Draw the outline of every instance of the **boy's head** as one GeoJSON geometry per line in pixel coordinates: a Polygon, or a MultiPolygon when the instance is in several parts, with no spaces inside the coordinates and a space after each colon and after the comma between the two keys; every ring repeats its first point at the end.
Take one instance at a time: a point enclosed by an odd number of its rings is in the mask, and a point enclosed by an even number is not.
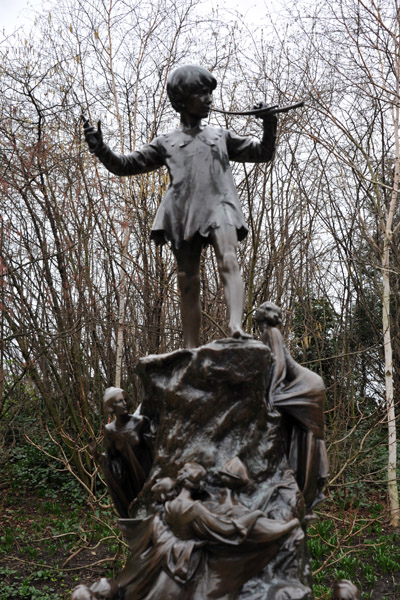
{"type": "Polygon", "coordinates": [[[195,93],[204,88],[212,92],[216,88],[217,82],[213,75],[208,71],[202,67],[194,65],[185,65],[174,70],[169,76],[167,82],[167,93],[173,107],[179,113],[184,109],[186,100],[190,95],[195,93]]]}
{"type": "Polygon", "coordinates": [[[169,477],[164,477],[166,478],[157,479],[156,483],[152,486],[151,490],[154,494],[158,502],[164,503],[168,500],[172,500],[176,495],[176,481],[169,477]]]}

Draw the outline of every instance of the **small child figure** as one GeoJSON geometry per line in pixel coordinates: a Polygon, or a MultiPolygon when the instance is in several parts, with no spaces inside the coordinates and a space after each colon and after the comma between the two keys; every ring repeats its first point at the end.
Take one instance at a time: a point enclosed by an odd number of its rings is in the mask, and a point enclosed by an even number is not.
{"type": "Polygon", "coordinates": [[[357,587],[350,581],[345,579],[340,580],[335,582],[333,589],[333,593],[332,600],[360,600],[360,593],[357,587]]]}
{"type": "Polygon", "coordinates": [[[207,117],[211,108],[212,94],[217,84],[213,75],[201,66],[187,65],[175,69],[168,78],[167,92],[173,108],[180,114],[180,127],[156,138],[139,150],[126,155],[115,154],[103,141],[100,120],[96,130],[85,118],[83,126],[89,149],[113,174],[122,176],[142,174],[166,165],[170,176],[170,184],[158,210],[151,232],[151,237],[158,243],[170,242],[177,261],[179,286],[181,297],[181,310],[185,348],[198,347],[201,319],[200,288],[200,258],[203,247],[209,242],[214,248],[229,315],[229,326],[232,336],[238,338],[250,337],[242,331],[243,285],[236,254],[237,243],[245,237],[248,231],[240,205],[229,161],[257,163],[271,161],[275,148],[277,117],[266,107],[262,114],[264,132],[261,141],[239,136],[228,130],[204,125],[201,120],[207,117]]]}
{"type": "Polygon", "coordinates": [[[101,578],[89,587],[85,585],[81,584],[75,587],[71,595],[70,600],[120,600],[121,596],[120,593],[120,589],[118,585],[113,579],[101,578]]]}

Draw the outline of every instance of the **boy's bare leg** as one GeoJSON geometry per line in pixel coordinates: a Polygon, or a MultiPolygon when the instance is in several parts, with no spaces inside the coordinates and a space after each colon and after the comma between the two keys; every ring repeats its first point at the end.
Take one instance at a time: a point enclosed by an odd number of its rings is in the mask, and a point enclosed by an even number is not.
{"type": "Polygon", "coordinates": [[[177,260],[178,274],[178,282],[181,299],[181,313],[185,348],[193,348],[199,346],[200,336],[201,315],[200,294],[200,260],[203,243],[201,239],[196,237],[191,242],[185,243],[182,248],[178,250],[174,249],[174,254],[177,260]]]}
{"type": "Polygon", "coordinates": [[[216,256],[218,268],[224,290],[224,294],[228,310],[230,331],[233,337],[243,337],[247,338],[251,337],[242,330],[243,300],[244,292],[242,279],[238,263],[236,251],[237,245],[237,235],[236,228],[231,225],[225,225],[212,230],[210,237],[210,241],[214,248],[216,256]]]}

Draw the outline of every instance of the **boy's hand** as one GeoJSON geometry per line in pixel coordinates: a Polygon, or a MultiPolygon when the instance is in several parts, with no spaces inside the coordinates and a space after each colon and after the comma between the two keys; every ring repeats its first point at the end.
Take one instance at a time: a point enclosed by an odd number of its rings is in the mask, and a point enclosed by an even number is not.
{"type": "Polygon", "coordinates": [[[261,112],[254,116],[257,118],[263,119],[264,123],[267,122],[277,124],[277,118],[273,111],[274,109],[278,108],[278,105],[269,105],[265,103],[261,102],[252,107],[255,109],[265,109],[259,111],[261,112]]]}
{"type": "Polygon", "coordinates": [[[89,149],[90,153],[95,153],[98,148],[100,147],[103,142],[101,127],[101,120],[98,121],[97,129],[90,124],[88,119],[83,115],[81,117],[83,121],[83,128],[86,142],[87,142],[89,149]]]}

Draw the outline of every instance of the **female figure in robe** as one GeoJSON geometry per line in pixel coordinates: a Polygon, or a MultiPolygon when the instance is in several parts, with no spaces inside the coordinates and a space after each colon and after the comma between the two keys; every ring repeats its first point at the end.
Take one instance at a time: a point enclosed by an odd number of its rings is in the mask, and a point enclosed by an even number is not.
{"type": "MultiPolygon", "coordinates": [[[[261,510],[252,510],[240,503],[235,501],[228,492],[220,503],[197,500],[192,497],[198,495],[204,485],[205,469],[196,463],[187,463],[178,473],[177,482],[183,486],[178,496],[165,504],[165,521],[176,537],[187,540],[196,539],[206,541],[206,567],[202,574],[198,569],[195,589],[192,596],[193,600],[235,600],[245,582],[260,571],[278,552],[285,537],[293,533],[299,541],[303,536],[298,518],[286,522],[278,519],[268,519],[261,510]]],[[[235,465],[244,466],[238,459],[235,465]]],[[[229,470],[234,473],[234,467],[229,470]]]]}
{"type": "Polygon", "coordinates": [[[152,461],[151,451],[146,440],[149,427],[147,418],[141,415],[135,415],[129,414],[129,400],[123,389],[111,387],[107,389],[104,395],[104,403],[105,413],[116,414],[116,419],[105,426],[104,445],[106,453],[101,455],[95,449],[95,457],[100,464],[110,493],[120,516],[125,518],[129,516],[129,506],[141,490],[143,486],[151,467],[152,461]]]}
{"type": "Polygon", "coordinates": [[[277,327],[281,322],[281,310],[273,302],[265,302],[255,311],[254,316],[261,331],[261,339],[271,350],[275,359],[270,387],[269,404],[278,409],[289,416],[288,423],[287,449],[289,464],[294,470],[297,482],[303,495],[306,507],[309,512],[319,503],[325,499],[322,491],[328,476],[328,462],[324,438],[324,425],[323,404],[325,397],[325,387],[321,377],[317,374],[297,363],[291,356],[285,345],[282,335],[277,327]]]}
{"type": "Polygon", "coordinates": [[[227,501],[203,501],[199,499],[205,483],[206,470],[198,463],[186,463],[178,473],[176,484],[168,478],[163,479],[152,488],[161,500],[166,500],[163,509],[148,520],[144,531],[140,531],[140,524],[126,522],[126,532],[130,527],[133,534],[129,542],[135,553],[130,558],[125,569],[126,579],[119,579],[120,585],[125,586],[126,600],[184,600],[189,597],[193,600],[235,600],[247,579],[261,570],[280,549],[283,539],[293,533],[298,540],[302,534],[298,518],[287,522],[276,519],[268,519],[261,510],[252,510],[233,500],[230,494],[226,494],[227,501]],[[168,493],[174,487],[180,491],[176,497],[168,493]]]}

